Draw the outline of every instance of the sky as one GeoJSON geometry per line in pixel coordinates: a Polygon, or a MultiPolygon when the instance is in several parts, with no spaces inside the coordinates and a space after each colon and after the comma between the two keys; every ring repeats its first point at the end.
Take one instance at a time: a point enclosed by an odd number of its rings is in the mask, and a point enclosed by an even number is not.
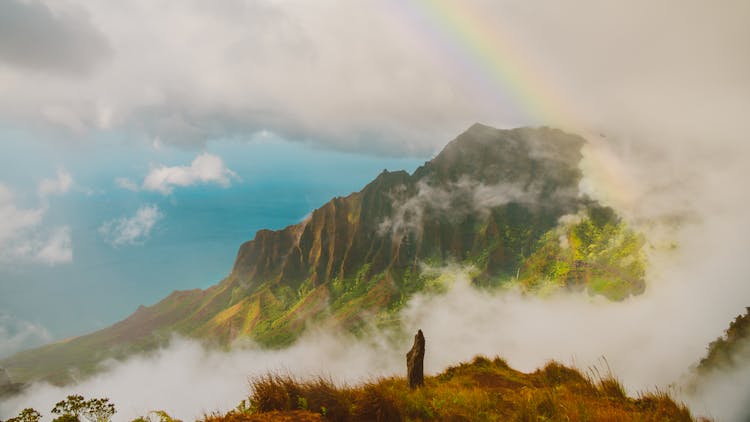
{"type": "MultiPolygon", "coordinates": [[[[547,124],[583,135],[589,142],[584,151],[582,190],[615,209],[654,242],[679,240],[678,257],[655,257],[647,282],[691,286],[675,303],[650,302],[649,309],[664,309],[665,327],[690,321],[694,334],[683,339],[684,351],[695,354],[750,302],[746,281],[750,228],[744,213],[750,205],[750,192],[742,186],[750,170],[750,95],[749,2],[729,0],[716,4],[700,0],[628,1],[397,0],[348,2],[343,0],[264,0],[182,1],[8,0],[0,3],[0,357],[32,345],[102,328],[126,316],[140,304],[152,304],[175,289],[207,287],[229,273],[238,246],[261,228],[280,228],[296,222],[334,196],[358,190],[384,168],[413,170],[476,121],[502,128],[547,124]],[[694,308],[696,318],[678,311],[694,308]]],[[[664,361],[665,349],[653,347],[652,362],[664,361]]],[[[672,361],[683,366],[693,358],[688,354],[672,361]]],[[[629,325],[632,340],[643,326],[629,325]]],[[[597,344],[582,341],[592,354],[597,344]]]]}

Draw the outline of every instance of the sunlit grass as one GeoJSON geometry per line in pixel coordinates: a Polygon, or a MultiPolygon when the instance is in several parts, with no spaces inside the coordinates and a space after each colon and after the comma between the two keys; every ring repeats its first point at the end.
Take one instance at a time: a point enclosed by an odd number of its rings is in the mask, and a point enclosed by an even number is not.
{"type": "Polygon", "coordinates": [[[424,421],[428,420],[485,421],[694,421],[686,406],[675,402],[665,391],[643,393],[637,398],[629,397],[620,381],[609,372],[602,374],[595,371],[586,376],[578,370],[553,362],[530,374],[514,370],[501,358],[490,359],[478,357],[471,362],[449,368],[439,375],[425,378],[425,387],[410,391],[405,379],[398,377],[383,378],[355,386],[337,385],[324,378],[301,381],[289,375],[271,374],[253,379],[251,383],[252,391],[247,403],[224,415],[212,415],[205,418],[206,422],[259,420],[260,415],[267,420],[288,420],[293,414],[300,418],[319,418],[332,421],[424,421]]]}

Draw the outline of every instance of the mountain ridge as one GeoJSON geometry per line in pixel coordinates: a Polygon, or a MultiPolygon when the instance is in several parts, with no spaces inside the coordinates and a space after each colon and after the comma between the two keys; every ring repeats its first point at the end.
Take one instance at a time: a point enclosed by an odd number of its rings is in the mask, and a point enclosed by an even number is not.
{"type": "Polygon", "coordinates": [[[583,289],[618,300],[643,291],[642,238],[625,227],[613,211],[579,194],[578,185],[583,175],[578,167],[584,138],[546,127],[502,130],[476,124],[447,144],[440,153],[410,174],[404,171],[383,171],[360,191],[331,199],[303,221],[280,230],[258,230],[253,239],[240,246],[230,275],[210,288],[176,291],[152,306],[141,306],[126,319],[96,332],[14,355],[0,362],[16,380],[28,381],[41,377],[60,384],[69,380],[72,372],[92,373],[104,358],[121,358],[165,344],[176,333],[225,347],[246,336],[263,345],[279,347],[290,344],[311,323],[331,318],[345,328],[357,331],[371,314],[387,317],[400,309],[413,294],[430,288],[436,283],[421,271],[422,264],[438,267],[455,261],[475,268],[472,282],[481,286],[496,286],[515,283],[532,292],[549,287],[583,289]],[[561,223],[562,216],[575,216],[569,222],[561,223]]]}

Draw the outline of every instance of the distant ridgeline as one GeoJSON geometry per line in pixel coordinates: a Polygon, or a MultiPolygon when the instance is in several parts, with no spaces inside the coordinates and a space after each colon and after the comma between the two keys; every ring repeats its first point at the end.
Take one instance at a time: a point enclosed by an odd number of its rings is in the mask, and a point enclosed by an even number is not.
{"type": "Polygon", "coordinates": [[[644,290],[643,238],[627,228],[614,211],[582,195],[579,190],[582,138],[549,128],[523,128],[504,131],[476,124],[447,145],[441,153],[412,173],[384,171],[359,192],[335,198],[313,212],[307,220],[278,231],[262,230],[240,247],[232,273],[218,284],[205,290],[177,291],[155,305],[140,308],[127,319],[95,333],[21,353],[1,362],[17,380],[45,377],[57,383],[67,381],[70,368],[90,373],[103,358],[120,357],[157,346],[174,332],[224,345],[244,336],[268,346],[283,346],[292,342],[309,323],[325,319],[355,331],[373,314],[382,324],[392,320],[412,294],[422,291],[441,291],[445,282],[439,271],[423,271],[455,263],[467,267],[473,283],[486,288],[516,285],[529,293],[542,293],[561,288],[583,290],[618,301],[644,290]]]}
{"type": "Polygon", "coordinates": [[[735,369],[739,365],[746,364],[750,358],[750,307],[747,307],[744,315],[739,315],[732,321],[722,337],[718,338],[709,344],[707,354],[705,358],[701,359],[697,367],[697,373],[703,374],[713,370],[728,370],[735,369]]]}

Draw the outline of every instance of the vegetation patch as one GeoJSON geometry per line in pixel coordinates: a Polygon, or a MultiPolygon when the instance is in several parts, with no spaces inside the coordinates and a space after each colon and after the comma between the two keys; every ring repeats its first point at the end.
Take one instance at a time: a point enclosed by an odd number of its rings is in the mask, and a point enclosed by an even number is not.
{"type": "Polygon", "coordinates": [[[384,378],[357,386],[336,386],[327,379],[300,381],[291,376],[268,375],[254,379],[249,399],[236,409],[224,415],[212,415],[206,422],[253,420],[249,418],[265,415],[275,418],[301,411],[313,412],[324,420],[337,421],[415,421],[438,420],[469,421],[688,421],[695,420],[685,405],[675,402],[666,392],[660,391],[642,394],[638,399],[629,397],[618,380],[610,375],[599,377],[587,376],[575,369],[553,362],[529,375],[512,369],[502,358],[489,359],[477,356],[472,362],[455,366],[434,377],[426,377],[424,387],[410,390],[405,379],[398,377],[384,378]]]}

